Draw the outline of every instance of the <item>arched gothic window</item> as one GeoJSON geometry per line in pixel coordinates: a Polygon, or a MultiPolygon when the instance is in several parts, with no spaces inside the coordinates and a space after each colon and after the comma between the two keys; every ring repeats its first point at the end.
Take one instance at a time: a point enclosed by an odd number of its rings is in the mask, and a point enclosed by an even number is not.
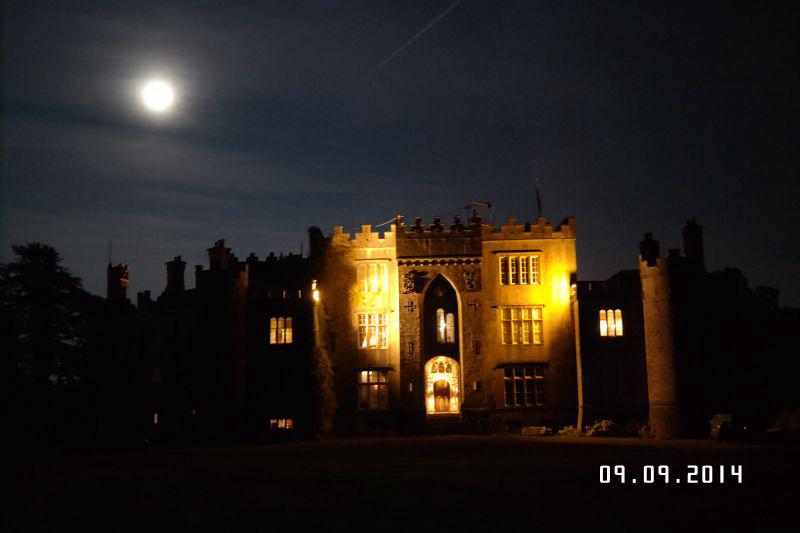
{"type": "Polygon", "coordinates": [[[444,309],[440,308],[436,310],[437,332],[437,342],[444,344],[451,344],[455,343],[455,334],[454,313],[445,313],[444,309]]]}

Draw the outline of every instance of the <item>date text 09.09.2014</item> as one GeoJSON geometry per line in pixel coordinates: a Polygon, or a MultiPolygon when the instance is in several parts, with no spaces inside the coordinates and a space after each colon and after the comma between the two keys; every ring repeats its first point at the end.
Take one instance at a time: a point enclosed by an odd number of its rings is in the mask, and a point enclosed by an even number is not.
{"type": "Polygon", "coordinates": [[[600,484],[634,484],[638,483],[649,484],[659,483],[666,484],[719,484],[728,483],[741,484],[743,477],[741,465],[687,465],[679,471],[671,469],[669,465],[645,465],[640,469],[636,468],[628,472],[625,465],[601,465],[599,474],[600,484]]]}

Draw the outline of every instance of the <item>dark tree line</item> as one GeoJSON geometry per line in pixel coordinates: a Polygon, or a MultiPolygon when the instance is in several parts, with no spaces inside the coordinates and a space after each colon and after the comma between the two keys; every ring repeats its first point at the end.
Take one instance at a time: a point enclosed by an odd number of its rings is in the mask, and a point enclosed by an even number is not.
{"type": "Polygon", "coordinates": [[[2,326],[3,389],[7,419],[11,421],[16,443],[57,444],[65,440],[73,440],[69,434],[79,428],[70,425],[72,418],[79,419],[79,410],[84,404],[86,353],[90,317],[102,304],[102,299],[91,295],[83,289],[79,278],[73,276],[61,264],[61,258],[53,247],[36,242],[12,246],[16,260],[0,266],[0,322],[2,326]]]}

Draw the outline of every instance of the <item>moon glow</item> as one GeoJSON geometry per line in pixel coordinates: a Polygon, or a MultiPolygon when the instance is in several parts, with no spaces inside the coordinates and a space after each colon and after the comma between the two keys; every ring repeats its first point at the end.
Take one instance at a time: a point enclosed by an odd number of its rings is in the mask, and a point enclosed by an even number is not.
{"type": "Polygon", "coordinates": [[[172,88],[167,82],[161,81],[151,81],[145,84],[141,92],[142,100],[146,107],[152,111],[160,113],[167,111],[171,107],[174,102],[174,92],[172,88]]]}

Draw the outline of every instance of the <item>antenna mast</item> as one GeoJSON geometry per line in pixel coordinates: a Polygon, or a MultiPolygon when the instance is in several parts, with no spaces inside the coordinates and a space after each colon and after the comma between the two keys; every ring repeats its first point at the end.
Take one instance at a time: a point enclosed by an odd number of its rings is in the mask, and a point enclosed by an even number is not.
{"type": "Polygon", "coordinates": [[[539,178],[535,178],[536,199],[537,203],[537,220],[543,216],[542,202],[541,199],[540,183],[539,178]]]}

